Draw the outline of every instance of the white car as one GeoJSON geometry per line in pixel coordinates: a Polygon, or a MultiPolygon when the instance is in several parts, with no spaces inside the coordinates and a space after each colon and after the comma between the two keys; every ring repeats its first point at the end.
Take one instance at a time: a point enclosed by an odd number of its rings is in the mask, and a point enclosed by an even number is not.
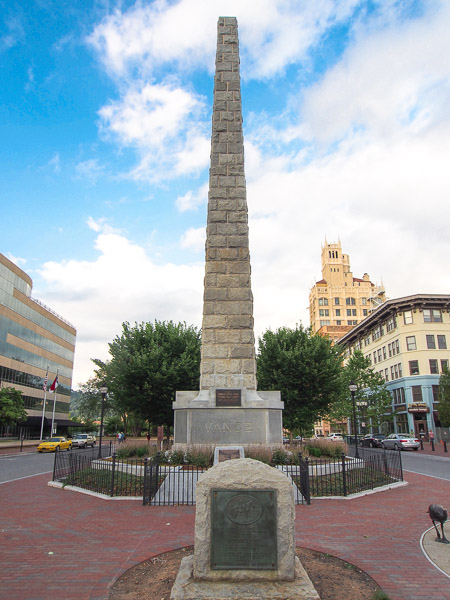
{"type": "Polygon", "coordinates": [[[96,437],[92,435],[84,433],[74,434],[72,441],[72,447],[85,448],[89,446],[94,447],[96,443],[96,437]]]}
{"type": "Polygon", "coordinates": [[[330,433],[327,437],[326,439],[334,441],[344,442],[344,438],[343,438],[342,434],[338,433],[330,433]]]}

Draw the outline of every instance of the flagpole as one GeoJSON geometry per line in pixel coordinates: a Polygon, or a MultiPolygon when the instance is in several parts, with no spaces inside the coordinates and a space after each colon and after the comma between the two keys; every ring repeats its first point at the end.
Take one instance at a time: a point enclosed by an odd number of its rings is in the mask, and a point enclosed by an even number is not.
{"type": "Polygon", "coordinates": [[[47,390],[48,372],[49,366],[47,366],[47,370],[44,382],[44,392],[43,409],[41,422],[40,441],[42,441],[43,437],[43,430],[45,417],[46,401],[47,394],[47,390]]]}
{"type": "Polygon", "coordinates": [[[58,385],[58,374],[59,370],[57,370],[56,378],[55,379],[52,385],[52,388],[54,385],[54,394],[55,394],[53,402],[52,422],[51,425],[51,436],[53,437],[54,418],[55,416],[56,396],[56,392],[58,385]]]}

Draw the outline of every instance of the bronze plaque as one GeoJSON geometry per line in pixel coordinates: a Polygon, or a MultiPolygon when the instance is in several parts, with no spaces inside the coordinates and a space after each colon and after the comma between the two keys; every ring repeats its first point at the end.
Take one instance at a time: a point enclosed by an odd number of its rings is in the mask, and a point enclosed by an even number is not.
{"type": "Polygon", "coordinates": [[[241,389],[216,389],[216,407],[241,407],[241,389]]]}
{"type": "Polygon", "coordinates": [[[277,530],[276,507],[276,490],[212,490],[211,531],[211,569],[277,570],[278,566],[277,559],[277,530]]]}
{"type": "Polygon", "coordinates": [[[240,451],[237,449],[219,449],[218,454],[218,463],[223,462],[229,460],[235,459],[239,459],[240,457],[240,451]]]}

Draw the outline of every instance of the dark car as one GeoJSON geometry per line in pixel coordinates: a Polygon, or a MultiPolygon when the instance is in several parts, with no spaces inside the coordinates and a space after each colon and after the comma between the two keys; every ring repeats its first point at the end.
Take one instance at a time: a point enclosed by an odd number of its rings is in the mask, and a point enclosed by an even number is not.
{"type": "Polygon", "coordinates": [[[379,447],[381,447],[381,443],[384,438],[387,437],[383,434],[376,433],[374,434],[368,434],[363,437],[361,441],[361,446],[366,447],[374,448],[379,447]]]}

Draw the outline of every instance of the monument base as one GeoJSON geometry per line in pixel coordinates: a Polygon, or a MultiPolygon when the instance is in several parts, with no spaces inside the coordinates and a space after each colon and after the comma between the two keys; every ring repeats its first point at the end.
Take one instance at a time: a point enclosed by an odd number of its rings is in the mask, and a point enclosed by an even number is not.
{"type": "Polygon", "coordinates": [[[182,560],[169,600],[298,600],[321,600],[305,570],[296,556],[295,559],[295,577],[293,581],[236,581],[233,577],[237,572],[231,570],[226,572],[229,578],[227,581],[213,580],[215,581],[195,580],[193,576],[194,555],[189,555],[182,560]]]}
{"type": "Polygon", "coordinates": [[[176,400],[173,404],[174,414],[174,439],[175,449],[194,445],[235,445],[244,446],[260,444],[276,446],[282,444],[282,412],[284,405],[280,398],[280,391],[263,391],[249,390],[245,388],[225,389],[212,388],[208,390],[194,391],[176,391],[176,400]]]}

